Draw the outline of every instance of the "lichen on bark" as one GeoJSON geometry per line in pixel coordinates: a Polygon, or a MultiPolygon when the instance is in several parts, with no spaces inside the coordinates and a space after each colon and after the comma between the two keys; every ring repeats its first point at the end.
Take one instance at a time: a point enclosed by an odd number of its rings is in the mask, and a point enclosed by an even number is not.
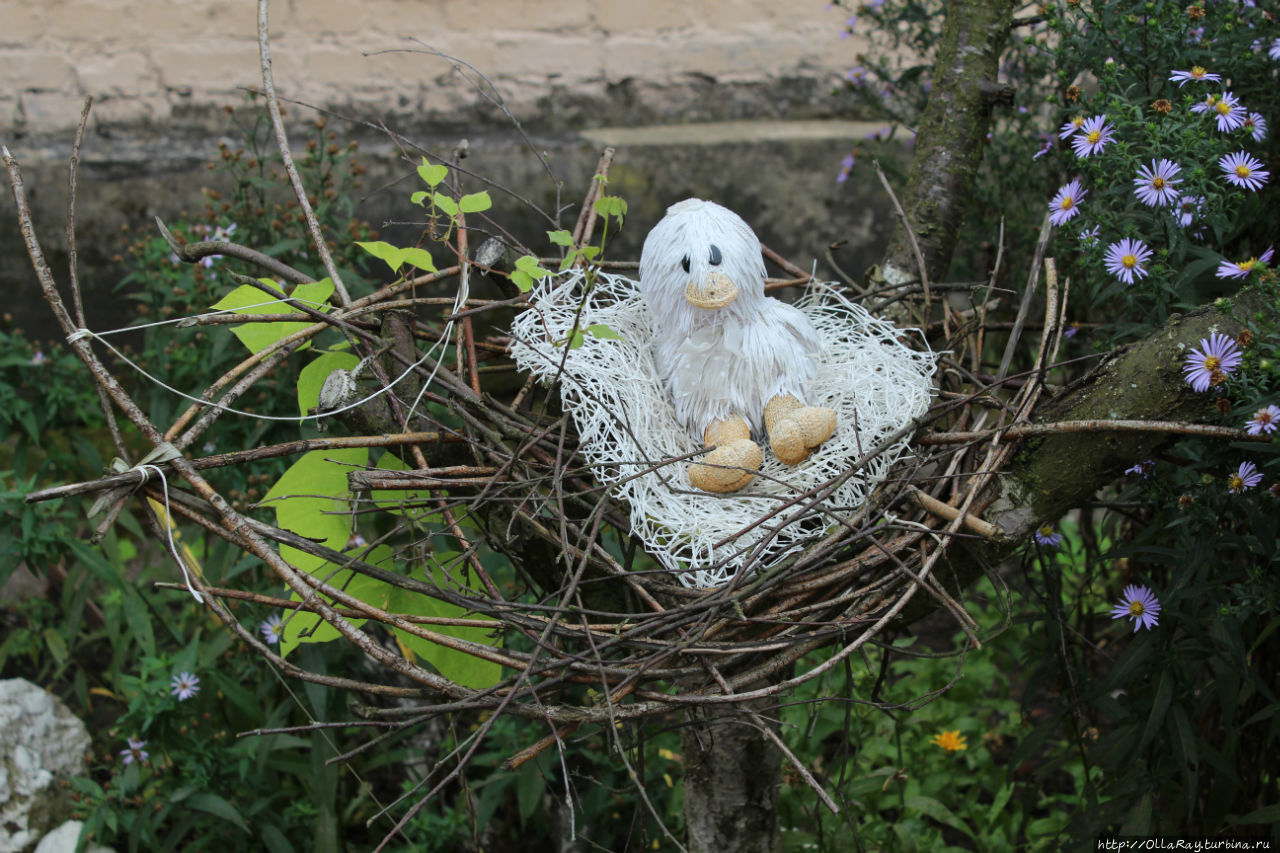
{"type": "MultiPolygon", "coordinates": [[[[1010,0],[951,0],[946,7],[946,22],[933,72],[934,90],[916,131],[916,148],[902,206],[919,246],[930,281],[941,280],[950,265],[962,216],[971,197],[974,178],[979,167],[994,107],[1009,91],[997,83],[998,62],[1011,28],[1014,5],[1010,0]]],[[[918,265],[904,229],[899,222],[881,269],[873,271],[871,276],[889,284],[901,280],[919,281],[918,265]]]]}
{"type": "MultiPolygon", "coordinates": [[[[1039,407],[1036,422],[1095,420],[1156,420],[1202,423],[1213,417],[1215,394],[1195,392],[1186,382],[1182,370],[1186,354],[1213,331],[1235,336],[1246,326],[1246,318],[1258,310],[1275,311],[1260,292],[1252,288],[1237,295],[1227,311],[1208,305],[1183,316],[1176,316],[1148,337],[1110,353],[1092,372],[1039,407]]],[[[1081,505],[1135,462],[1149,457],[1177,437],[1168,433],[1114,432],[1063,433],[1028,443],[1010,467],[1007,488],[1015,492],[1033,523],[1053,522],[1071,508],[1081,505]]],[[[1023,537],[1031,532],[1025,523],[1013,523],[1011,514],[989,518],[1012,536],[1023,537]]]]}

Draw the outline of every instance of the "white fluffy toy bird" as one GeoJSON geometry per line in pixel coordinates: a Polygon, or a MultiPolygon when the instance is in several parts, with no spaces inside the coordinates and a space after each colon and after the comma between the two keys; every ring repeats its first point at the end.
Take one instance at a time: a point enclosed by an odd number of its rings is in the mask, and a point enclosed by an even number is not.
{"type": "Polygon", "coordinates": [[[669,207],[664,218],[647,234],[640,260],[640,289],[657,331],[653,347],[658,372],[674,405],[676,418],[711,451],[688,470],[693,487],[713,493],[733,492],[748,484],[764,461],[759,441],[766,436],[774,456],[787,465],[797,465],[835,431],[835,411],[803,404],[806,387],[815,375],[819,341],[812,324],[797,308],[764,295],[766,273],[759,239],[739,216],[714,202],[688,198],[669,207]]]}

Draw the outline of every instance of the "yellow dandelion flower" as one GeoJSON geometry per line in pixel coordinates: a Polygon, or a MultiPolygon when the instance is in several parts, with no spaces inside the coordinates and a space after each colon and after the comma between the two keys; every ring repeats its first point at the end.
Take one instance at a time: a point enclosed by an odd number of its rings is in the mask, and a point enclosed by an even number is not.
{"type": "Polygon", "coordinates": [[[934,737],[930,742],[950,752],[960,751],[968,749],[965,737],[961,735],[957,729],[952,731],[944,731],[934,737]]]}

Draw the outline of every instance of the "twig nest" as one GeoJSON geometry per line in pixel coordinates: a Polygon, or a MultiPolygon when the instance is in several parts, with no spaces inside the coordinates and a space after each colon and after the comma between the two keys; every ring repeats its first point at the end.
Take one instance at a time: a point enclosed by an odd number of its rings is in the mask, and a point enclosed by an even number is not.
{"type": "Polygon", "coordinates": [[[531,307],[517,316],[511,327],[512,353],[519,367],[547,383],[558,381],[563,405],[578,429],[580,456],[616,498],[629,504],[632,530],[653,557],[688,587],[718,587],[742,569],[766,570],[859,509],[907,450],[906,435],[896,435],[929,408],[934,357],[903,344],[901,331],[846,300],[835,285],[814,282],[794,307],[814,329],[819,345],[804,402],[835,411],[834,432],[798,466],[789,466],[767,453],[752,484],[731,494],[708,494],[689,481],[693,467],[683,458],[703,448],[704,435],[694,435],[677,416],[654,359],[653,344],[658,326],[633,279],[598,272],[589,287],[584,271],[578,269],[543,281],[531,293],[531,307]],[[565,350],[573,332],[598,324],[606,325],[622,339],[581,335],[582,346],[565,350]]]}

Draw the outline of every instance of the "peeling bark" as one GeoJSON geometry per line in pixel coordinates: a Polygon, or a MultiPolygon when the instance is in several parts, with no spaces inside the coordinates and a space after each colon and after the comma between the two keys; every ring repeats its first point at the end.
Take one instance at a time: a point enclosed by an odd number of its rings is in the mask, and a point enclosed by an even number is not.
{"type": "Polygon", "coordinates": [[[718,710],[691,711],[690,725],[682,729],[682,749],[684,772],[684,813],[689,853],[775,853],[781,849],[777,804],[781,767],[780,752],[751,721],[746,710],[766,711],[760,702],[747,702],[742,709],[733,709],[725,716],[714,716],[718,710]]]}

